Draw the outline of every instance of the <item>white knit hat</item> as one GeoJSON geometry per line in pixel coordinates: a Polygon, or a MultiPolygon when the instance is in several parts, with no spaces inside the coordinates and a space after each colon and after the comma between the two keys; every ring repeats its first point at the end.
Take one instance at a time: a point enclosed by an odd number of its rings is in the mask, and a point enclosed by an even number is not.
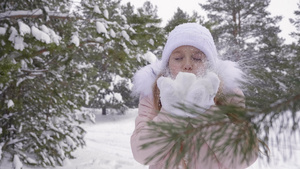
{"type": "Polygon", "coordinates": [[[171,31],[169,35],[162,54],[162,66],[167,66],[172,51],[181,46],[187,45],[195,47],[202,51],[205,54],[212,69],[215,69],[218,60],[217,55],[217,51],[214,43],[213,38],[209,30],[206,28],[196,23],[186,23],[175,27],[175,29],[171,31]]]}

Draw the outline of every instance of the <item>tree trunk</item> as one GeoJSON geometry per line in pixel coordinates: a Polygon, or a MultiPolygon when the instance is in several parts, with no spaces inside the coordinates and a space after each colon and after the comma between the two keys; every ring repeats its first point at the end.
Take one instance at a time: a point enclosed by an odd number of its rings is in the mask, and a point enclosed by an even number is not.
{"type": "Polygon", "coordinates": [[[105,105],[103,108],[102,106],[102,115],[107,115],[106,109],[105,105]]]}

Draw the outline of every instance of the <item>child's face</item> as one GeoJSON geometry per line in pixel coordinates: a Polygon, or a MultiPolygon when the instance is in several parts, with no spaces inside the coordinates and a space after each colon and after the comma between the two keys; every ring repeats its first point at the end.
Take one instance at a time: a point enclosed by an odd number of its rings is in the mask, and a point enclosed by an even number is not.
{"type": "Polygon", "coordinates": [[[186,72],[193,73],[196,75],[201,75],[205,72],[207,68],[206,64],[207,60],[205,54],[200,50],[199,49],[192,46],[181,46],[173,50],[173,51],[170,56],[168,64],[169,69],[172,77],[175,78],[179,72],[186,72]]]}

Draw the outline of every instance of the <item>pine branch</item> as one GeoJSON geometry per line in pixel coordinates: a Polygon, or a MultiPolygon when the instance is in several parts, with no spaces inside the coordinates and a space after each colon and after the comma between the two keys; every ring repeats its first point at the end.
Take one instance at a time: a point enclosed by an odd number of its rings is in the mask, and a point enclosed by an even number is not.
{"type": "Polygon", "coordinates": [[[284,109],[284,107],[290,105],[292,103],[298,103],[296,102],[300,100],[300,94],[297,94],[292,97],[283,102],[273,105],[273,107],[271,104],[270,108],[262,110],[261,113],[268,112],[276,112],[276,111],[284,109]]]}
{"type": "Polygon", "coordinates": [[[199,157],[199,153],[204,144],[210,147],[208,152],[206,155],[204,160],[208,158],[214,158],[218,160],[218,158],[230,155],[232,148],[234,156],[242,156],[242,161],[247,161],[253,152],[258,152],[258,146],[259,142],[257,138],[254,125],[247,120],[245,110],[231,106],[223,106],[218,109],[203,114],[199,114],[198,111],[201,107],[188,107],[184,105],[181,105],[177,107],[191,114],[197,115],[197,118],[192,118],[180,117],[160,112],[176,121],[172,123],[160,122],[149,122],[149,136],[143,139],[151,139],[151,141],[141,146],[141,148],[146,149],[152,146],[162,145],[162,148],[153,154],[147,159],[147,164],[155,158],[160,157],[159,159],[167,158],[166,163],[167,167],[173,167],[179,165],[182,159],[186,157],[189,164],[194,157],[199,157]]]}

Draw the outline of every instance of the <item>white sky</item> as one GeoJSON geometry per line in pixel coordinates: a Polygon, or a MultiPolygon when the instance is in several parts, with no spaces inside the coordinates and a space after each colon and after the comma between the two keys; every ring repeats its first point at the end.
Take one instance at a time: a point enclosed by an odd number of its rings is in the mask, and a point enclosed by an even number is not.
{"type": "MultiPolygon", "coordinates": [[[[196,11],[204,17],[205,13],[198,4],[199,2],[204,3],[207,1],[205,0],[150,0],[152,4],[156,5],[158,8],[158,16],[162,18],[163,20],[163,25],[165,25],[168,20],[170,20],[173,15],[176,11],[179,6],[183,11],[184,11],[190,14],[194,11],[196,11]]],[[[282,21],[280,23],[280,27],[282,31],[280,34],[280,36],[286,39],[286,43],[291,43],[294,39],[288,35],[293,31],[295,31],[295,28],[290,24],[289,19],[290,18],[294,18],[294,11],[297,10],[297,3],[300,3],[300,0],[271,0],[270,6],[269,7],[269,11],[270,11],[272,15],[282,15],[283,17],[282,21]]],[[[124,4],[128,3],[126,2],[131,2],[135,7],[135,9],[142,6],[143,4],[146,0],[122,0],[121,2],[124,4]]]]}

